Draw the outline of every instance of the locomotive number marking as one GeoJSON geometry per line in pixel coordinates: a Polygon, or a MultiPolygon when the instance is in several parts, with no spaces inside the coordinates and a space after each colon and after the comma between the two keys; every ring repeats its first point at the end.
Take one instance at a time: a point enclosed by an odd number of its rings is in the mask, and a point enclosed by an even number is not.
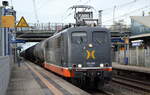
{"type": "Polygon", "coordinates": [[[91,53],[88,49],[86,52],[87,52],[87,56],[86,59],[90,59],[89,58],[95,59],[95,50],[92,50],[91,53]]]}

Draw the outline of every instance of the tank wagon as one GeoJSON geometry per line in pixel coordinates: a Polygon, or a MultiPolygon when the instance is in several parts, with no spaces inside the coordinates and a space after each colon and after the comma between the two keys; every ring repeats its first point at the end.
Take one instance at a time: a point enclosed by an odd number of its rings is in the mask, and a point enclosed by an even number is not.
{"type": "Polygon", "coordinates": [[[66,78],[69,78],[83,85],[86,84],[91,83],[95,85],[95,87],[102,86],[111,80],[112,69],[111,52],[111,42],[110,33],[107,29],[99,27],[98,27],[79,26],[81,27],[77,27],[69,28],[60,32],[55,34],[51,37],[28,49],[24,52],[26,54],[23,54],[25,58],[37,64],[39,64],[45,68],[54,72],[66,78]]]}

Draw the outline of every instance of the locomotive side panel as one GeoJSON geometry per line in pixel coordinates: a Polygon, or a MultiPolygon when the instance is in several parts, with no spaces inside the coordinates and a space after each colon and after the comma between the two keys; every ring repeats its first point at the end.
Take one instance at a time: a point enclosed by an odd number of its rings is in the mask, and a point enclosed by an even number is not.
{"type": "Polygon", "coordinates": [[[50,64],[54,64],[60,66],[61,58],[60,53],[61,55],[60,46],[61,48],[60,43],[61,41],[60,36],[56,36],[58,37],[55,37],[51,39],[47,40],[46,54],[46,62],[50,64]]]}
{"type": "Polygon", "coordinates": [[[68,68],[68,64],[67,61],[68,63],[67,49],[68,45],[67,41],[68,39],[67,34],[63,34],[63,33],[50,38],[50,39],[47,40],[46,45],[46,61],[44,66],[45,68],[50,70],[56,73],[65,77],[71,77],[71,74],[68,68]]]}
{"type": "Polygon", "coordinates": [[[26,50],[25,51],[25,58],[31,61],[31,62],[35,62],[35,58],[33,52],[33,51],[35,47],[36,46],[33,46],[31,47],[26,50]]]}
{"type": "Polygon", "coordinates": [[[35,58],[36,58],[35,63],[42,65],[44,62],[45,58],[44,57],[45,43],[44,41],[36,45],[33,51],[35,58]]]}

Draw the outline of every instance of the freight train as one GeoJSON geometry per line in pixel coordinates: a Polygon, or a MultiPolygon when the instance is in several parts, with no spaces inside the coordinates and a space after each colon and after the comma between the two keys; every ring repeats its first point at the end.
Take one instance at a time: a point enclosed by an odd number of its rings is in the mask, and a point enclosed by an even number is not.
{"type": "Polygon", "coordinates": [[[51,37],[29,48],[21,53],[22,56],[31,61],[42,66],[47,69],[58,74],[59,75],[77,82],[78,84],[85,85],[91,83],[96,87],[101,87],[106,83],[107,83],[111,80],[112,76],[112,71],[111,50],[111,40],[110,33],[106,28],[98,27],[99,26],[93,27],[85,26],[81,26],[79,27],[74,27],[66,29],[58,33],[56,33],[51,37]]]}

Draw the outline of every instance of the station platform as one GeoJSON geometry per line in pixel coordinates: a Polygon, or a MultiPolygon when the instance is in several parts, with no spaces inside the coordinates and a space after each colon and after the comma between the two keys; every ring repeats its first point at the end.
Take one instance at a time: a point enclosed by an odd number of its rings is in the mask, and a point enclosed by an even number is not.
{"type": "Polygon", "coordinates": [[[14,64],[12,68],[10,80],[6,95],[90,95],[90,94],[69,83],[63,79],[44,69],[28,61],[22,61],[19,68],[18,64],[14,64]]]}
{"type": "Polygon", "coordinates": [[[122,65],[115,62],[113,62],[112,65],[113,69],[124,70],[135,72],[143,73],[148,74],[150,74],[150,68],[142,67],[135,66],[127,65],[122,65]]]}

